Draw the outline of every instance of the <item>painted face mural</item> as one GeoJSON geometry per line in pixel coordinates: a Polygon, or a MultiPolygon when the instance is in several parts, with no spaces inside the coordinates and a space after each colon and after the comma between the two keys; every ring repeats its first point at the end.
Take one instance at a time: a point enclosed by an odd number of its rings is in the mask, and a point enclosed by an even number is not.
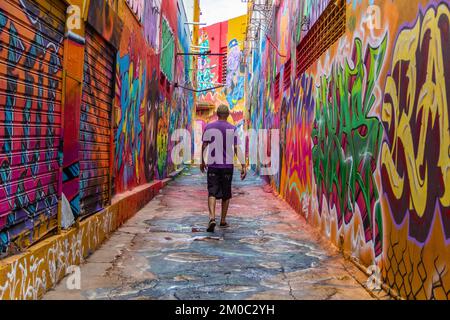
{"type": "Polygon", "coordinates": [[[244,82],[245,78],[241,69],[241,51],[237,40],[233,39],[229,44],[228,48],[227,73],[227,77],[226,81],[227,87],[227,100],[232,111],[235,106],[244,96],[244,82]]]}
{"type": "Polygon", "coordinates": [[[149,182],[153,180],[155,176],[157,159],[157,154],[156,150],[157,146],[157,134],[158,116],[159,94],[158,89],[159,81],[158,83],[157,73],[156,69],[153,69],[151,81],[149,85],[149,98],[147,102],[145,121],[145,171],[147,181],[149,182]]]}

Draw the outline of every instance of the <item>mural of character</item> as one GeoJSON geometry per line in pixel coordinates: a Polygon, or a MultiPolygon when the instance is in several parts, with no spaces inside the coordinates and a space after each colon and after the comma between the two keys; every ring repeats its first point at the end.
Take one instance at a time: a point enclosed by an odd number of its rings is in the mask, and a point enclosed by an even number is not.
{"type": "Polygon", "coordinates": [[[226,94],[228,103],[231,111],[237,105],[238,101],[244,97],[244,85],[245,79],[241,62],[241,58],[242,54],[237,40],[233,39],[228,46],[227,74],[226,85],[226,94]]]}

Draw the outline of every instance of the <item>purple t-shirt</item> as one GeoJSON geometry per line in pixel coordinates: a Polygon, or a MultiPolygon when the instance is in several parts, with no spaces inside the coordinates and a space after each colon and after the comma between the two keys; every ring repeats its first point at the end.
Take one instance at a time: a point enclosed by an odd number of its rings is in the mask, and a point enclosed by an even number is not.
{"type": "Polygon", "coordinates": [[[234,157],[234,146],[238,144],[238,139],[236,131],[236,127],[226,121],[218,120],[207,125],[203,133],[202,141],[207,143],[213,148],[209,153],[211,157],[207,159],[207,163],[208,167],[221,169],[222,168],[228,169],[234,167],[233,163],[234,157]],[[217,148],[222,149],[222,158],[219,154],[216,158],[216,152],[217,148]],[[220,146],[220,143],[215,144],[215,138],[222,139],[222,146],[220,146]],[[228,133],[228,139],[226,138],[228,133]]]}

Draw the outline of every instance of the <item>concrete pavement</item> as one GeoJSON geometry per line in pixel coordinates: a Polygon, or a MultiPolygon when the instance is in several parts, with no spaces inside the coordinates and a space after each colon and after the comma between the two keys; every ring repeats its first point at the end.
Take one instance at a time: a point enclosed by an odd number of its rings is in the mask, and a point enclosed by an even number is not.
{"type": "Polygon", "coordinates": [[[45,295],[44,299],[250,299],[370,299],[374,298],[359,284],[365,282],[367,277],[351,263],[345,260],[296,213],[283,201],[273,195],[260,178],[250,174],[245,182],[241,182],[236,171],[234,179],[235,185],[228,218],[231,228],[223,230],[218,227],[213,235],[205,232],[208,220],[207,207],[206,176],[201,174],[198,169],[189,169],[164,189],[155,199],[117,231],[81,266],[81,290],[68,290],[66,278],[56,288],[45,295]]]}

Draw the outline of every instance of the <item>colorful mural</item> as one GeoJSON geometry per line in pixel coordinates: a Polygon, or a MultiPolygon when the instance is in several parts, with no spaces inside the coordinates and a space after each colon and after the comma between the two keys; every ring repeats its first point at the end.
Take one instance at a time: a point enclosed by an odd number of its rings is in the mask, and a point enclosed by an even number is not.
{"type": "MultiPolygon", "coordinates": [[[[179,87],[173,89],[169,126],[168,139],[178,129],[185,128],[191,133],[193,129],[192,119],[193,115],[194,93],[179,87]]],[[[186,55],[184,56],[177,56],[175,64],[175,82],[184,86],[189,85],[193,78],[193,73],[192,58],[186,55]]],[[[190,52],[190,32],[188,22],[189,20],[186,15],[178,14],[177,19],[177,35],[175,45],[177,52],[190,52]]],[[[172,156],[172,152],[177,142],[169,139],[167,148],[168,152],[167,172],[172,172],[180,168],[182,164],[174,163],[172,156]]],[[[178,0],[178,7],[183,8],[182,0],[178,0]]],[[[191,134],[191,147],[192,149],[193,140],[191,134]]]]}
{"type": "Polygon", "coordinates": [[[160,103],[158,110],[157,139],[157,144],[156,142],[157,150],[157,177],[160,179],[164,178],[167,174],[168,155],[169,133],[169,129],[170,113],[171,111],[170,104],[166,101],[160,103]]]}
{"type": "Polygon", "coordinates": [[[322,205],[325,200],[329,208],[336,208],[337,229],[340,229],[343,223],[347,224],[351,223],[357,206],[359,210],[363,224],[365,242],[374,241],[375,251],[376,256],[380,255],[382,250],[381,245],[382,220],[379,202],[379,194],[374,178],[374,174],[382,136],[382,129],[380,121],[375,117],[368,116],[376,101],[373,91],[379,75],[384,58],[386,47],[386,37],[377,48],[369,47],[363,51],[361,40],[356,37],[353,50],[354,61],[345,61],[345,66],[333,65],[330,77],[325,75],[320,78],[320,84],[317,88],[315,119],[312,132],[313,146],[312,152],[315,181],[317,185],[317,195],[319,207],[319,215],[322,211],[322,205]]]}
{"type": "MultiPolygon", "coordinates": [[[[396,294],[408,299],[450,299],[450,154],[450,63],[447,57],[450,50],[450,0],[349,0],[345,1],[313,0],[298,1],[280,0],[273,12],[271,29],[254,44],[255,49],[243,56],[247,15],[201,29],[200,52],[224,53],[224,56],[200,56],[198,73],[199,89],[206,89],[221,84],[225,87],[198,94],[197,101],[203,108],[213,110],[220,104],[227,104],[232,112],[230,120],[239,128],[280,129],[281,136],[277,175],[265,177],[274,190],[334,244],[365,266],[379,268],[384,283],[396,294]],[[310,36],[325,47],[319,52],[298,46],[315,23],[329,23],[342,18],[346,29],[330,28],[328,34],[318,33],[310,36]],[[298,72],[297,49],[316,58],[304,71],[298,72]],[[339,5],[345,6],[345,16],[329,14],[339,5]],[[326,41],[332,32],[338,33],[336,42],[326,41]]],[[[27,0],[0,1],[0,63],[0,257],[22,252],[49,234],[57,234],[61,200],[67,198],[72,215],[78,218],[85,187],[108,183],[106,200],[158,179],[164,179],[177,167],[169,156],[174,145],[169,136],[179,127],[198,133],[211,118],[211,112],[197,115],[196,126],[192,125],[194,96],[174,84],[187,84],[192,78],[192,66],[189,57],[177,57],[175,53],[190,51],[190,37],[181,0],[123,0],[86,2],[82,0],[43,0],[38,3],[27,0]],[[86,10],[82,28],[67,33],[65,29],[66,3],[84,6],[86,10]],[[112,177],[99,179],[82,171],[97,163],[107,163],[112,177]],[[113,95],[112,114],[100,110],[106,99],[99,90],[82,90],[84,83],[113,95]],[[111,67],[105,64],[96,44],[106,42],[111,55],[111,67]],[[107,87],[101,89],[100,69],[110,74],[107,87]],[[88,112],[99,117],[87,122],[88,112]]],[[[40,246],[39,255],[26,254],[14,263],[0,269],[0,297],[36,298],[63,276],[69,263],[79,263],[112,230],[127,219],[119,208],[126,205],[134,212],[160,189],[149,188],[141,195],[118,202],[60,235],[55,245],[40,246]],[[27,290],[22,281],[34,282],[27,290]]],[[[95,203],[94,211],[101,210],[110,203],[95,203]]]]}
{"type": "Polygon", "coordinates": [[[157,155],[156,151],[157,147],[157,134],[158,112],[159,100],[160,102],[157,64],[156,57],[155,55],[154,67],[151,73],[151,77],[149,85],[149,91],[145,113],[145,120],[144,124],[145,128],[145,152],[144,156],[145,166],[145,172],[146,180],[150,181],[154,180],[156,172],[157,155]]]}
{"type": "MultiPolygon", "coordinates": [[[[249,126],[253,128],[280,128],[282,149],[278,175],[265,177],[277,192],[334,244],[366,266],[379,268],[383,281],[395,294],[412,299],[449,299],[450,277],[446,270],[450,259],[449,222],[449,118],[450,78],[448,62],[445,58],[449,41],[449,1],[417,1],[363,0],[342,2],[346,9],[345,23],[347,27],[303,73],[297,73],[297,50],[309,50],[298,45],[314,23],[330,23],[339,16],[333,16],[334,1],[293,1],[281,0],[273,18],[272,29],[255,44],[256,49],[246,56],[248,87],[246,94],[249,126]],[[290,58],[292,62],[289,71],[286,64],[290,58]]],[[[318,33],[314,37],[327,44],[326,36],[318,33]]]]}
{"type": "Polygon", "coordinates": [[[284,123],[285,132],[281,134],[283,142],[281,154],[280,193],[297,211],[302,212],[302,201],[311,191],[311,171],[306,169],[305,164],[310,164],[312,160],[312,144],[311,140],[312,130],[310,124],[313,120],[313,113],[315,104],[312,93],[313,89],[312,77],[304,74],[295,84],[291,89],[289,93],[291,98],[285,103],[287,111],[286,119],[284,123]]]}
{"type": "Polygon", "coordinates": [[[0,41],[8,46],[0,47],[0,132],[0,238],[0,255],[10,255],[24,250],[50,233],[59,231],[58,215],[82,219],[83,209],[93,214],[109,206],[114,196],[151,182],[155,179],[165,179],[176,167],[171,164],[168,134],[179,128],[192,129],[193,95],[180,90],[173,90],[175,81],[188,81],[193,70],[189,59],[176,59],[175,52],[188,52],[191,40],[189,30],[184,24],[187,20],[182,1],[172,0],[133,1],[129,0],[99,1],[70,0],[43,0],[38,3],[26,0],[12,0],[0,3],[0,41]],[[65,22],[67,3],[84,8],[82,22],[66,33],[65,22]],[[167,78],[166,88],[161,87],[161,67],[167,78]],[[60,204],[63,199],[68,204],[63,211],[60,204]]]}
{"type": "MultiPolygon", "coordinates": [[[[200,90],[206,90],[215,87],[215,81],[217,80],[216,75],[213,71],[210,56],[206,55],[201,55],[198,59],[197,80],[198,84],[197,89],[200,90]]],[[[200,46],[199,53],[204,54],[211,50],[210,49],[209,38],[208,33],[202,32],[200,39],[199,48],[200,46]]],[[[199,96],[201,97],[207,94],[205,93],[200,93],[199,96]]]]}
{"type": "MultiPolygon", "coordinates": [[[[116,134],[115,139],[116,171],[115,180],[116,192],[126,191],[145,182],[149,182],[154,178],[163,179],[176,168],[172,163],[170,156],[172,145],[169,140],[170,134],[176,129],[183,128],[190,129],[188,120],[192,115],[193,102],[183,90],[179,89],[174,90],[174,82],[183,83],[190,78],[191,67],[189,59],[177,59],[174,52],[186,52],[189,48],[190,38],[185,26],[175,22],[179,20],[187,21],[186,16],[172,9],[177,7],[177,1],[173,0],[160,2],[145,3],[143,33],[138,33],[134,31],[140,29],[138,24],[130,22],[129,31],[124,29],[117,61],[116,108],[116,134]],[[162,83],[160,79],[160,71],[165,75],[162,83]],[[161,34],[154,36],[156,30],[161,30],[161,34]]],[[[136,15],[136,10],[129,10],[136,15]]],[[[129,9],[134,8],[128,4],[129,9]]]]}
{"type": "Polygon", "coordinates": [[[238,42],[235,38],[229,42],[228,47],[227,66],[226,89],[226,98],[231,111],[233,112],[234,108],[236,107],[240,100],[244,99],[244,83],[243,64],[241,63],[241,59],[242,53],[238,42]]]}
{"type": "Polygon", "coordinates": [[[199,57],[197,79],[198,77],[198,90],[206,90],[198,94],[198,104],[211,111],[203,115],[198,113],[196,117],[208,122],[215,119],[214,114],[215,109],[221,104],[229,106],[231,113],[230,121],[242,130],[244,126],[245,94],[244,95],[245,73],[242,57],[247,23],[247,14],[230,20],[212,25],[201,29],[200,34],[200,41],[199,45],[201,53],[210,52],[214,54],[224,54],[224,56],[211,56],[207,55],[199,57]],[[206,91],[207,89],[218,87],[213,90],[206,91]]]}
{"type": "Polygon", "coordinates": [[[388,248],[385,257],[383,276],[387,284],[404,296],[411,299],[450,299],[450,277],[446,271],[450,257],[450,183],[449,168],[450,164],[449,151],[450,143],[449,126],[450,70],[449,61],[445,58],[449,48],[449,34],[450,18],[449,3],[442,2],[425,6],[410,23],[400,28],[396,36],[385,85],[381,114],[386,133],[381,153],[381,167],[382,183],[385,194],[385,212],[390,221],[385,231],[388,248]]]}
{"type": "Polygon", "coordinates": [[[50,4],[45,2],[38,6],[31,1],[0,2],[0,43],[4,44],[0,50],[0,256],[14,253],[20,251],[49,233],[57,227],[57,214],[62,180],[58,170],[62,164],[62,94],[62,63],[64,28],[64,9],[61,5],[55,7],[51,17],[54,22],[52,26],[46,23],[45,6],[50,4]]]}
{"type": "Polygon", "coordinates": [[[445,58],[450,22],[450,12],[447,5],[441,5],[436,8],[432,7],[419,17],[412,27],[404,28],[398,35],[391,64],[389,75],[386,81],[382,111],[382,119],[385,124],[387,138],[382,149],[383,183],[384,189],[388,196],[392,214],[397,225],[401,225],[409,214],[409,236],[421,244],[427,243],[436,214],[440,214],[442,229],[446,241],[450,241],[450,157],[449,114],[448,103],[449,93],[448,82],[450,78],[450,61],[445,58]],[[435,143],[428,144],[427,140],[435,143]]]}
{"type": "Polygon", "coordinates": [[[142,169],[143,141],[144,129],[143,118],[145,114],[146,102],[147,78],[147,68],[145,65],[145,61],[132,51],[122,56],[118,56],[117,61],[117,66],[118,74],[116,87],[117,91],[116,95],[120,108],[118,112],[116,120],[117,130],[115,137],[115,166],[118,171],[116,178],[116,192],[122,191],[119,184],[123,184],[123,190],[140,184],[142,169]]]}
{"type": "Polygon", "coordinates": [[[145,18],[143,22],[144,26],[144,32],[145,38],[148,44],[157,51],[159,50],[160,21],[159,17],[161,2],[158,0],[146,0],[145,3],[145,9],[144,16],[145,18]]]}

